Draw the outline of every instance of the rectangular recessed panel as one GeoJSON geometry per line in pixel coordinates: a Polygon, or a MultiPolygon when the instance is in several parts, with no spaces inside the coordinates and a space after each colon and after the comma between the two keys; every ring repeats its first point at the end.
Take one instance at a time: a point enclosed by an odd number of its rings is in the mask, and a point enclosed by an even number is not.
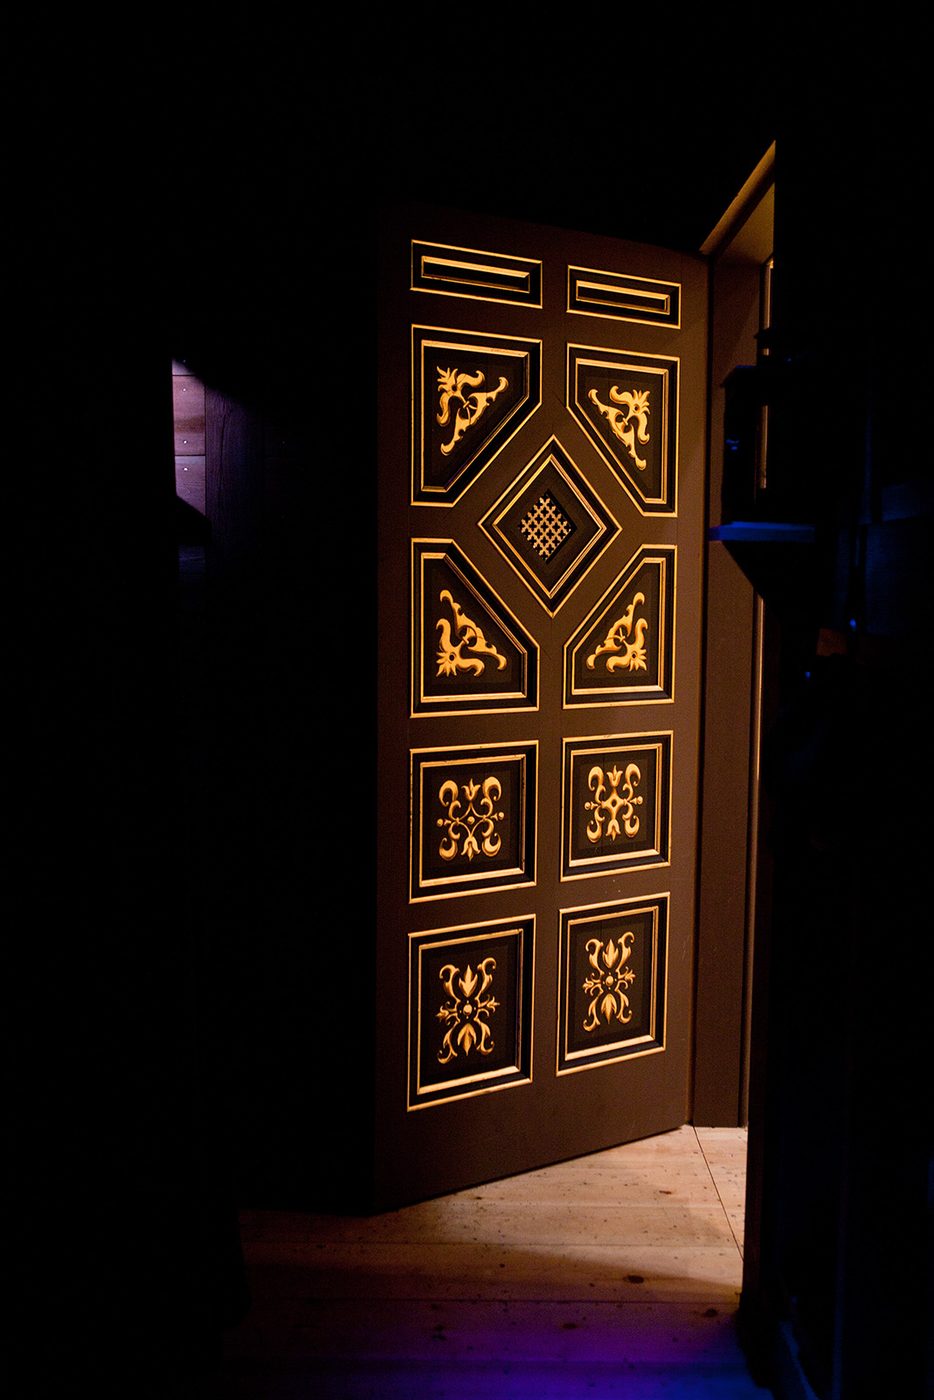
{"type": "Polygon", "coordinates": [[[482,745],[478,747],[412,750],[411,759],[411,851],[410,896],[413,901],[478,893],[510,886],[535,884],[537,741],[514,745],[482,745]]]}
{"type": "Polygon", "coordinates": [[[680,329],[680,283],[648,279],[625,274],[573,267],[568,268],[568,311],[577,313],[646,324],[656,324],[680,329]]]}
{"type": "Polygon", "coordinates": [[[541,262],[509,255],[414,241],[412,245],[412,290],[497,302],[517,303],[537,307],[541,306],[541,262]]]}
{"type": "Polygon", "coordinates": [[[571,880],[599,874],[608,875],[670,863],[670,835],[671,732],[564,739],[562,807],[563,846],[561,880],[571,880]]]}
{"type": "Polygon", "coordinates": [[[562,1074],[664,1050],[666,988],[668,896],[664,894],[599,904],[560,911],[557,1073],[562,1074]]]}
{"type": "Polygon", "coordinates": [[[409,1075],[408,1106],[410,1110],[453,1099],[460,1099],[531,1081],[531,1068],[534,917],[529,915],[515,920],[499,920],[409,935],[409,1075]]]}

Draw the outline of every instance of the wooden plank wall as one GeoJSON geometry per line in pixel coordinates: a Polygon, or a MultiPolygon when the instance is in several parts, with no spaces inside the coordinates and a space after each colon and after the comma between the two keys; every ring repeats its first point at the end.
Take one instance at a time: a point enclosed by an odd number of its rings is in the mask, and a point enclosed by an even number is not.
{"type": "Polygon", "coordinates": [[[176,361],[172,364],[175,469],[176,491],[179,498],[201,514],[205,515],[206,466],[205,387],[185,365],[176,361]]]}

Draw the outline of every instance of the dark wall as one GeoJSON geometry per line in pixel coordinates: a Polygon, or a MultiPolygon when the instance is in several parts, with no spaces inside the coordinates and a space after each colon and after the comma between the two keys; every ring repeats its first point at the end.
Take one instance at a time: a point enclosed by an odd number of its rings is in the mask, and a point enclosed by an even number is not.
{"type": "Polygon", "coordinates": [[[299,1194],[294,1168],[317,1138],[326,1179],[335,1145],[353,1118],[354,1095],[322,1100],[307,1069],[330,1054],[319,991],[364,976],[345,901],[325,894],[351,888],[357,915],[359,851],[375,838],[363,821],[336,847],[320,835],[346,814],[373,749],[366,688],[348,682],[347,645],[366,654],[373,503],[364,469],[373,443],[370,225],[378,199],[400,194],[695,248],[771,137],[753,38],[738,56],[715,28],[703,44],[659,26],[607,63],[590,30],[579,36],[577,81],[567,79],[568,35],[492,39],[483,72],[487,114],[478,121],[474,48],[430,10],[357,28],[318,22],[311,35],[240,5],[216,25],[96,31],[86,21],[15,32],[19,233],[14,270],[27,306],[16,336],[15,502],[10,527],[19,593],[10,663],[19,717],[9,732],[17,765],[11,898],[16,1002],[14,1167],[24,1211],[20,1269],[34,1330],[22,1332],[37,1372],[63,1354],[103,1375],[159,1335],[166,1368],[209,1340],[243,1303],[232,1210],[243,1169],[283,1201],[299,1194]],[[204,603],[179,591],[175,570],[169,363],[184,358],[209,386],[244,464],[230,484],[250,500],[215,540],[215,585],[204,603]],[[313,738],[324,723],[359,737],[354,776],[313,738]],[[263,1142],[264,1093],[275,1084],[275,1149],[244,1154],[243,1141],[263,1142]],[[208,838],[203,866],[184,861],[187,821],[202,822],[208,838]],[[349,705],[320,695],[336,671],[349,705]],[[258,938],[273,985],[253,979],[258,938]],[[192,705],[209,740],[192,741],[192,705]],[[61,1345],[46,1343],[50,1315],[61,1345]]]}
{"type": "Polygon", "coordinates": [[[893,1385],[919,1396],[930,1386],[929,1313],[930,1035],[917,969],[924,941],[926,810],[932,763],[921,620],[931,588],[930,484],[919,417],[917,366],[925,357],[926,330],[916,300],[893,298],[891,278],[910,266],[919,221],[918,137],[908,64],[868,85],[859,67],[817,67],[815,55],[807,83],[779,127],[776,172],[776,347],[786,376],[776,411],[770,468],[779,499],[817,528],[811,556],[764,575],[771,659],[763,767],[767,884],[760,889],[760,938],[753,1008],[755,1093],[750,1113],[750,1235],[743,1294],[747,1319],[761,1307],[773,1345],[800,1368],[819,1397],[870,1395],[893,1385]],[[869,216],[866,170],[885,172],[884,193],[869,216]]]}

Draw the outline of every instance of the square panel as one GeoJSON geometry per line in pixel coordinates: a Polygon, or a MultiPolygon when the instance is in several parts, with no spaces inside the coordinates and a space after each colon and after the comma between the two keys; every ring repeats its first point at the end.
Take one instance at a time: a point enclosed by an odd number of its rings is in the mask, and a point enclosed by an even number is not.
{"type": "Polygon", "coordinates": [[[668,895],[662,894],[560,911],[557,1064],[558,1075],[664,1050],[666,1016],[668,895]]]}
{"type": "Polygon", "coordinates": [[[408,1110],[531,1082],[532,1002],[534,979],[534,915],[512,920],[500,920],[409,935],[409,1049],[408,1110]]]}
{"type": "Polygon", "coordinates": [[[670,830],[671,733],[661,733],[564,739],[562,802],[562,880],[620,873],[669,863],[670,830]]]}
{"type": "Polygon", "coordinates": [[[411,826],[410,899],[415,901],[483,892],[506,887],[535,883],[537,743],[532,741],[518,744],[412,750],[411,757],[411,826]]]}

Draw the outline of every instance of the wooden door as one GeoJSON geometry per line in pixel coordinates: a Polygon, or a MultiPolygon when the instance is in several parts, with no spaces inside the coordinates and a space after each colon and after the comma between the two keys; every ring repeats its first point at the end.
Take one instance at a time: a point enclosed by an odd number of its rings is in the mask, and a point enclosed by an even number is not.
{"type": "Polygon", "coordinates": [[[381,238],[379,356],[379,763],[357,794],[375,788],[378,903],[376,954],[376,1204],[385,1205],[437,1194],[672,1128],[686,1122],[691,1042],[704,491],[705,267],[700,258],[593,236],[422,208],[392,212],[381,238]]]}

